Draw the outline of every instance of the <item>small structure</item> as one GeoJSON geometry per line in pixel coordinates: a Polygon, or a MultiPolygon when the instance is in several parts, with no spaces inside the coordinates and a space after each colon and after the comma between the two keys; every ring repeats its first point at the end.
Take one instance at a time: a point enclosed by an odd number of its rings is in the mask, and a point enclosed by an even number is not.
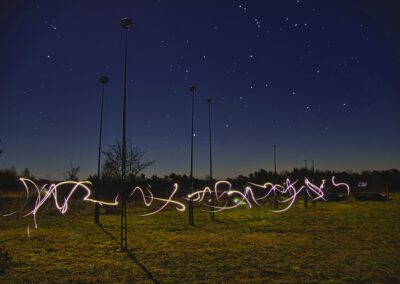
{"type": "Polygon", "coordinates": [[[360,201],[387,201],[389,196],[389,188],[387,185],[385,191],[382,191],[382,190],[379,186],[367,181],[359,181],[357,185],[354,192],[353,193],[355,200],[360,201]]]}

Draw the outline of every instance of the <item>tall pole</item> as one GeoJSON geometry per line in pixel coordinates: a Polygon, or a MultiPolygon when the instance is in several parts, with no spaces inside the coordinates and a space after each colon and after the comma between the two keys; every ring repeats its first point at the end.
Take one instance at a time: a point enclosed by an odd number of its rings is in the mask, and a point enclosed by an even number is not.
{"type": "Polygon", "coordinates": [[[276,145],[273,145],[274,155],[274,171],[275,179],[277,174],[276,159],[276,145]]]}
{"type": "MultiPolygon", "coordinates": [[[[308,195],[307,190],[304,190],[304,207],[306,207],[307,209],[308,205],[308,195]]],[[[308,172],[307,167],[307,160],[304,160],[305,166],[305,174],[307,175],[308,172]]]]}
{"type": "MultiPolygon", "coordinates": [[[[109,83],[108,82],[108,77],[106,76],[101,76],[100,78],[100,82],[102,85],[101,107],[100,112],[100,120],[99,141],[98,157],[97,178],[97,182],[98,182],[96,191],[95,192],[95,199],[99,201],[99,192],[101,184],[101,174],[100,170],[101,162],[101,156],[102,136],[103,115],[104,94],[105,84],[109,83]]],[[[99,225],[99,204],[95,202],[95,211],[94,222],[99,225]]]]}
{"type": "MultiPolygon", "coordinates": [[[[315,164],[313,159],[312,161],[312,182],[314,185],[315,171],[315,164]]],[[[312,203],[313,207],[317,206],[316,205],[316,201],[315,198],[313,198],[312,203]]]]}
{"type": "MultiPolygon", "coordinates": [[[[273,145],[274,157],[274,183],[277,183],[277,175],[276,158],[276,145],[273,145]]],[[[278,195],[277,191],[274,191],[274,195],[273,204],[275,210],[278,209],[278,195]]]]}
{"type": "Polygon", "coordinates": [[[128,32],[132,26],[132,21],[128,18],[124,18],[120,20],[120,25],[125,31],[125,45],[124,68],[124,83],[123,106],[122,145],[122,160],[121,179],[122,183],[121,204],[121,228],[120,241],[121,251],[127,250],[127,233],[126,210],[126,164],[126,101],[127,93],[126,95],[127,87],[127,64],[128,42],[128,32]]]}
{"type": "MultiPolygon", "coordinates": [[[[213,174],[212,155],[212,141],[211,122],[211,103],[212,99],[210,98],[207,99],[209,110],[209,150],[210,168],[210,180],[212,185],[213,179],[213,174]]],[[[211,220],[212,222],[215,218],[215,214],[212,208],[210,215],[211,220]]],[[[214,206],[214,194],[211,194],[211,206],[214,206]]]]}
{"type": "MultiPolygon", "coordinates": [[[[192,94],[192,108],[191,127],[191,156],[190,173],[191,189],[191,193],[193,193],[194,189],[193,167],[193,161],[194,133],[194,106],[195,94],[197,89],[195,85],[190,87],[190,91],[192,94]]],[[[189,200],[189,225],[193,225],[194,224],[193,207],[193,200],[191,197],[189,200]]]]}

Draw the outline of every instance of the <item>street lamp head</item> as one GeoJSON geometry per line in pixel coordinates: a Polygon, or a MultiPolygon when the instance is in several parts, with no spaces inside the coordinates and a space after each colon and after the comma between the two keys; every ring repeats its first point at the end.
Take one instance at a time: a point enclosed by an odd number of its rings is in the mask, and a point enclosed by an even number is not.
{"type": "Polygon", "coordinates": [[[124,18],[120,20],[120,25],[123,29],[127,30],[131,29],[132,25],[132,23],[131,19],[127,18],[124,18]]]}
{"type": "Polygon", "coordinates": [[[197,89],[196,86],[191,86],[190,88],[190,92],[194,93],[197,89]]]}
{"type": "Polygon", "coordinates": [[[99,80],[101,84],[107,84],[109,80],[107,76],[103,75],[104,76],[101,76],[99,80]]]}
{"type": "Polygon", "coordinates": [[[208,103],[211,103],[212,100],[210,96],[207,100],[208,103]]]}

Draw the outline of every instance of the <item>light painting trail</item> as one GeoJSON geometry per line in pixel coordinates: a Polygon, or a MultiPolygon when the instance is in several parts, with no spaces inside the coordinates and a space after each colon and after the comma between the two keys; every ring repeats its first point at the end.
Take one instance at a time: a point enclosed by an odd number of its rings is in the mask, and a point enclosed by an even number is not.
{"type": "Polygon", "coordinates": [[[145,195],[143,190],[139,187],[135,187],[135,188],[130,195],[129,198],[131,198],[133,194],[137,191],[139,191],[146,206],[150,207],[153,201],[156,200],[160,201],[165,202],[163,206],[162,206],[157,210],[153,212],[146,214],[140,215],[142,216],[146,216],[153,215],[163,210],[167,205],[171,203],[176,205],[176,209],[181,212],[185,211],[186,208],[184,204],[180,202],[173,200],[172,199],[178,190],[178,184],[174,183],[174,189],[172,193],[168,199],[158,198],[154,197],[151,191],[147,188],[146,188],[149,193],[149,197],[145,195]],[[150,201],[146,201],[147,198],[150,201]]]}
{"type": "MultiPolygon", "coordinates": [[[[233,185],[228,181],[219,181],[215,183],[213,190],[209,187],[199,190],[187,195],[185,199],[190,199],[199,204],[208,208],[208,212],[219,212],[236,208],[242,205],[247,205],[249,209],[255,206],[264,207],[259,203],[269,197],[277,195],[282,197],[278,202],[285,205],[281,210],[270,210],[273,212],[283,212],[289,209],[293,205],[300,194],[305,191],[308,196],[314,200],[321,200],[325,201],[324,192],[326,180],[322,180],[321,184],[317,185],[313,183],[308,179],[304,177],[304,184],[299,186],[299,180],[292,182],[288,179],[282,184],[274,184],[269,182],[262,184],[248,183],[243,192],[233,188],[233,185]],[[211,195],[214,195],[216,200],[220,205],[210,205],[211,199],[211,195]],[[225,190],[220,188],[225,186],[225,190]]],[[[33,209],[23,216],[26,217],[32,215],[34,220],[34,225],[37,229],[36,215],[40,208],[48,201],[53,200],[55,207],[61,214],[65,214],[68,209],[68,204],[74,193],[80,190],[86,193],[82,199],[84,201],[106,206],[118,206],[118,194],[112,202],[107,202],[91,198],[92,193],[89,186],[93,185],[88,181],[66,181],[55,184],[48,185],[46,184],[39,188],[34,181],[24,178],[19,178],[24,186],[27,196],[27,200],[29,200],[30,188],[33,188],[37,195],[33,209]],[[59,191],[68,186],[72,187],[61,203],[58,199],[59,191]]],[[[140,216],[148,216],[156,214],[162,211],[169,205],[173,205],[175,209],[181,212],[185,211],[186,207],[183,202],[176,200],[176,195],[179,187],[175,182],[173,190],[168,198],[163,198],[155,197],[148,186],[145,191],[140,187],[135,187],[130,194],[128,199],[134,198],[136,192],[140,195],[143,202],[146,207],[151,207],[154,201],[158,201],[162,203],[161,207],[149,213],[143,214],[140,216]]],[[[336,183],[334,175],[331,180],[331,183],[334,188],[344,188],[350,195],[350,188],[348,184],[344,183],[336,183]]],[[[14,215],[17,211],[3,215],[3,217],[14,215]]]]}
{"type": "Polygon", "coordinates": [[[27,199],[29,199],[29,195],[30,193],[28,184],[32,185],[37,192],[37,196],[34,209],[24,216],[25,217],[33,214],[35,228],[37,228],[36,215],[38,211],[49,198],[53,197],[54,201],[54,204],[61,214],[65,214],[68,209],[68,202],[73,195],[78,189],[83,189],[87,194],[83,197],[83,201],[86,201],[100,204],[101,205],[106,205],[113,206],[118,205],[117,198],[118,200],[118,196],[116,197],[114,202],[106,202],[95,200],[90,198],[91,192],[88,186],[92,184],[88,181],[66,181],[55,184],[51,184],[48,189],[46,184],[39,189],[35,182],[29,179],[20,178],[21,183],[22,182],[27,193],[27,199]],[[58,191],[60,187],[65,185],[72,185],[72,189],[66,197],[64,197],[64,202],[60,205],[58,198],[58,191]]]}

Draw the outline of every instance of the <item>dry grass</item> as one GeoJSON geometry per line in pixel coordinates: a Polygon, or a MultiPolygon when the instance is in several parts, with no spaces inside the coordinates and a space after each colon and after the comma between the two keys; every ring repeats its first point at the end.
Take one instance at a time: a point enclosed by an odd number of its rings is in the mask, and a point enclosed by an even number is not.
{"type": "Polygon", "coordinates": [[[235,283],[344,282],[400,282],[400,196],[395,196],[393,200],[386,202],[366,202],[318,203],[317,207],[303,208],[301,202],[285,213],[272,213],[263,208],[249,210],[245,208],[217,214],[217,222],[210,223],[208,214],[197,209],[195,213],[195,226],[187,226],[187,214],[171,210],[149,217],[138,217],[139,211],[130,208],[128,218],[128,232],[130,255],[118,251],[119,225],[119,215],[100,216],[104,228],[94,225],[90,211],[92,207],[69,213],[65,216],[44,214],[38,217],[39,229],[30,229],[30,238],[27,234],[27,226],[32,220],[18,216],[0,217],[0,282],[18,283],[29,282],[39,283],[56,282],[127,282],[144,283],[157,281],[163,283],[235,283]]]}

